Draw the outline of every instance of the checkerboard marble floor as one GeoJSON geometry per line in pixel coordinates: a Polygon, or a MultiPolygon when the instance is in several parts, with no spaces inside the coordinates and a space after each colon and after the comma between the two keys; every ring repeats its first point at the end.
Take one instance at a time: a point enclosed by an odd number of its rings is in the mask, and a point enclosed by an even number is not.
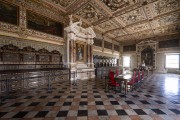
{"type": "Polygon", "coordinates": [[[168,74],[169,75],[161,74],[153,74],[152,76],[145,80],[144,84],[138,89],[125,95],[123,93],[105,92],[104,80],[99,79],[83,80],[79,80],[77,86],[72,85],[68,80],[59,82],[52,85],[52,91],[48,93],[45,86],[41,88],[36,89],[32,89],[27,92],[23,92],[20,94],[12,96],[5,100],[0,104],[0,120],[14,119],[15,120],[23,119],[28,120],[92,120],[154,120],[180,120],[180,75],[168,74]]]}

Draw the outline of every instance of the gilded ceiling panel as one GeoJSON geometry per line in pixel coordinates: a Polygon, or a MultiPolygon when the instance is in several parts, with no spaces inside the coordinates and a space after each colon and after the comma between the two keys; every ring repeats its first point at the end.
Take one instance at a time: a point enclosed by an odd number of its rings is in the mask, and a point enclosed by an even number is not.
{"type": "Polygon", "coordinates": [[[116,38],[116,40],[121,41],[125,41],[132,40],[132,37],[130,35],[126,35],[121,37],[116,38]]]}
{"type": "Polygon", "coordinates": [[[179,5],[180,7],[180,0],[160,0],[154,3],[154,11],[156,15],[158,15],[172,11],[180,8],[179,5]]]}
{"type": "Polygon", "coordinates": [[[175,13],[168,15],[162,17],[151,22],[152,27],[155,28],[162,26],[168,25],[180,22],[180,11],[179,13],[175,13]]]}
{"type": "Polygon", "coordinates": [[[143,39],[153,37],[154,35],[152,31],[153,30],[144,30],[146,31],[139,32],[138,35],[139,39],[143,39]]]}
{"type": "Polygon", "coordinates": [[[115,20],[109,20],[107,21],[97,25],[97,27],[101,28],[103,31],[108,31],[119,27],[118,22],[117,24],[115,20]]]}
{"type": "Polygon", "coordinates": [[[105,6],[106,4],[106,8],[107,7],[112,11],[110,12],[114,12],[125,8],[135,4],[139,1],[137,0],[100,0],[105,6]]]}
{"type": "Polygon", "coordinates": [[[140,9],[137,9],[122,15],[118,17],[118,18],[124,22],[125,22],[126,26],[127,25],[137,22],[141,21],[146,19],[146,17],[144,13],[142,8],[138,8],[140,9]]]}
{"type": "Polygon", "coordinates": [[[150,25],[148,24],[150,23],[139,23],[133,26],[127,27],[133,30],[134,32],[138,32],[143,31],[149,29],[151,29],[150,25]]]}
{"type": "Polygon", "coordinates": [[[64,8],[66,8],[76,1],[78,0],[47,0],[50,2],[55,4],[64,8]]]}
{"type": "Polygon", "coordinates": [[[117,36],[122,36],[126,34],[126,32],[121,29],[119,29],[109,32],[110,34],[114,34],[112,35],[119,37],[117,36]]]}
{"type": "Polygon", "coordinates": [[[156,35],[159,36],[157,35],[171,34],[176,33],[180,33],[180,24],[176,24],[172,25],[159,28],[154,30],[155,35],[156,35]]]}
{"type": "Polygon", "coordinates": [[[92,22],[97,22],[97,21],[102,19],[105,18],[106,15],[101,11],[103,10],[100,10],[94,5],[90,3],[88,3],[82,6],[81,7],[78,11],[77,10],[75,14],[83,18],[88,20],[89,22],[94,23],[92,22]]]}

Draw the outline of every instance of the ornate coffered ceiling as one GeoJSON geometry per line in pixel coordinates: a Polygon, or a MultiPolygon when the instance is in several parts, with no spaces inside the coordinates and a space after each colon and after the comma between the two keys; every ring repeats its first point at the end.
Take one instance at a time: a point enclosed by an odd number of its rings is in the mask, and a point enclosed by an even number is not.
{"type": "Polygon", "coordinates": [[[89,26],[93,25],[95,29],[102,33],[104,35],[108,36],[114,40],[121,42],[128,42],[137,41],[145,39],[156,38],[169,35],[169,36],[176,35],[180,35],[180,0],[42,0],[49,4],[53,5],[54,7],[58,8],[63,11],[67,15],[71,14],[77,19],[81,19],[89,26]]]}

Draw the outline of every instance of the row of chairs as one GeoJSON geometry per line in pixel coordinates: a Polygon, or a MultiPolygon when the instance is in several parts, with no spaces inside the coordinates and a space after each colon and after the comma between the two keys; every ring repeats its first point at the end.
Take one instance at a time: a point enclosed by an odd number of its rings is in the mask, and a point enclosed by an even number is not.
{"type": "MultiPolygon", "coordinates": [[[[130,81],[127,82],[127,86],[129,86],[126,88],[130,88],[131,92],[132,91],[136,88],[140,86],[143,82],[144,78],[144,71],[139,72],[141,71],[135,71],[134,70],[133,75],[130,81]]],[[[117,88],[120,88],[121,91],[121,88],[120,87],[122,86],[121,83],[117,83],[115,79],[116,78],[114,77],[119,75],[119,72],[117,70],[115,74],[113,71],[110,71],[109,74],[108,89],[109,90],[110,88],[114,88],[113,89],[116,93],[117,88]]],[[[122,72],[120,73],[121,75],[122,73],[122,72]]]]}

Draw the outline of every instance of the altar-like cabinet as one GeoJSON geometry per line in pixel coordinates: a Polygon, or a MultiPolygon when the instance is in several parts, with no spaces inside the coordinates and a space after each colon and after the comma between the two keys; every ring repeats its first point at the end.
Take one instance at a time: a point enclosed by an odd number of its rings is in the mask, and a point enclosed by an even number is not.
{"type": "Polygon", "coordinates": [[[71,80],[82,79],[87,79],[94,78],[95,76],[95,72],[93,60],[93,38],[96,36],[92,28],[91,27],[85,28],[81,27],[82,21],[74,22],[73,24],[73,20],[72,16],[69,16],[70,20],[69,26],[65,28],[65,30],[67,33],[67,64],[70,69],[71,73],[71,80]]]}

